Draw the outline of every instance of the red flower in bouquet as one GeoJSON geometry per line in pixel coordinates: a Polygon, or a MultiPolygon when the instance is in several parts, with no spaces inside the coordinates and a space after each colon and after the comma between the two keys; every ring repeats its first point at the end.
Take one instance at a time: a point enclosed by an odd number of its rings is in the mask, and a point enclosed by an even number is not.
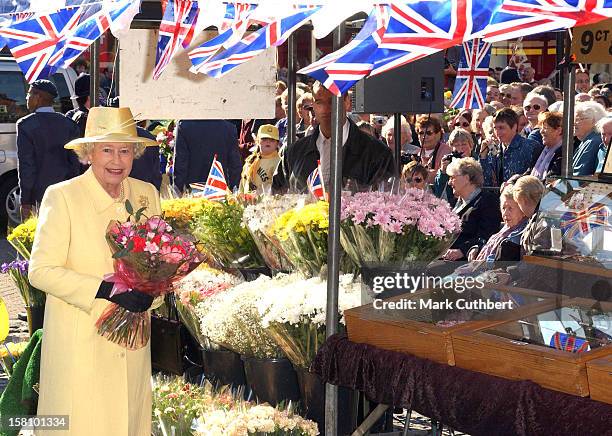
{"type": "MultiPolygon", "coordinates": [[[[130,203],[126,200],[126,209],[130,215],[125,223],[113,221],[109,224],[106,237],[113,254],[115,273],[105,276],[105,280],[115,282],[111,295],[126,292],[137,289],[154,297],[163,295],[171,291],[171,285],[197,267],[204,259],[197,248],[193,237],[188,234],[179,234],[160,216],[145,217],[144,213],[145,207],[134,212],[130,203]]],[[[147,313],[132,313],[112,302],[96,322],[98,333],[110,340],[129,349],[137,349],[146,345],[150,336],[150,319],[147,313]]]]}

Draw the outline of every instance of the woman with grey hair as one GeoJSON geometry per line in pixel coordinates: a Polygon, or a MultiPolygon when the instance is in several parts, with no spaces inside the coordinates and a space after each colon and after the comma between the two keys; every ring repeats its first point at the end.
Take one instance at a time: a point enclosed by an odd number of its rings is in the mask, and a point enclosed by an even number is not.
{"type": "Polygon", "coordinates": [[[473,157],[474,149],[473,135],[465,129],[457,128],[450,133],[448,144],[451,148],[452,154],[444,156],[441,163],[441,167],[436,174],[432,187],[433,193],[438,197],[447,200],[450,204],[454,206],[456,199],[453,195],[452,189],[448,183],[449,179],[446,171],[449,164],[457,158],[468,157],[473,157]]]}
{"type": "Polygon", "coordinates": [[[501,219],[498,196],[493,193],[481,190],[484,180],[483,171],[480,163],[470,156],[454,160],[448,165],[446,171],[449,177],[449,183],[453,190],[453,194],[458,200],[453,210],[458,214],[462,222],[462,227],[460,235],[443,257],[445,260],[452,261],[466,260],[469,250],[476,245],[480,249],[492,235],[499,230],[501,219]]]}
{"type": "Polygon", "coordinates": [[[604,147],[601,137],[595,127],[598,121],[606,116],[605,109],[598,103],[592,101],[576,103],[574,122],[574,135],[581,141],[574,152],[573,171],[573,176],[589,176],[595,174],[599,163],[598,156],[604,147]]]}
{"type": "MultiPolygon", "coordinates": [[[[134,160],[144,152],[145,146],[158,144],[154,141],[137,136],[136,125],[129,108],[94,107],[89,111],[84,138],[76,139],[65,145],[91,164],[89,169],[81,176],[50,186],[43,197],[29,267],[29,281],[47,294],[44,324],[44,341],[41,357],[38,415],[70,415],[70,428],[65,435],[151,435],[151,353],[149,344],[137,350],[130,350],[113,343],[97,333],[96,321],[112,302],[131,312],[148,312],[153,302],[153,297],[136,289],[118,294],[112,292],[114,284],[106,278],[113,270],[113,257],[105,236],[110,220],[126,221],[128,217],[125,204],[128,199],[135,209],[146,208],[146,216],[161,214],[159,194],[153,185],[128,177],[134,160]]],[[[54,434],[41,430],[37,435],[54,434]]]]}

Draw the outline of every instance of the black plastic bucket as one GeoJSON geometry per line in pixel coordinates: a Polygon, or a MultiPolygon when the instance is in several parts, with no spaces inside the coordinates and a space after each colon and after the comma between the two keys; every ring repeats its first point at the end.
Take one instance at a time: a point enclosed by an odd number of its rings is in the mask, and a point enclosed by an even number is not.
{"type": "Polygon", "coordinates": [[[229,350],[203,350],[202,353],[203,368],[205,377],[214,384],[221,385],[227,385],[238,386],[246,384],[246,380],[244,366],[239,354],[229,350]]]}
{"type": "Polygon", "coordinates": [[[266,402],[273,406],[275,406],[282,402],[298,401],[300,397],[296,372],[288,359],[260,359],[243,356],[244,366],[248,385],[255,397],[260,402],[266,402]]]}

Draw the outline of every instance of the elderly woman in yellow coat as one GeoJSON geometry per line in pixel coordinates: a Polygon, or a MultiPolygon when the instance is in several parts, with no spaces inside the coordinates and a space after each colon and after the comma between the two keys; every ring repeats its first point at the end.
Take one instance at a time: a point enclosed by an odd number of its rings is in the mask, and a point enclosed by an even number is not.
{"type": "Polygon", "coordinates": [[[104,275],[114,272],[111,252],[104,236],[110,220],[126,220],[125,200],[129,200],[135,207],[147,207],[146,214],[150,216],[161,213],[159,195],[153,185],[128,177],[134,159],[143,154],[146,145],[154,145],[153,141],[138,137],[132,115],[128,108],[109,108],[95,107],[89,111],[85,137],[65,145],[90,162],[91,166],[83,175],[49,187],[43,197],[30,263],[29,279],[32,285],[47,293],[42,351],[38,415],[69,415],[69,431],[36,431],[36,435],[113,436],[143,436],[151,434],[151,369],[149,345],[134,351],[126,350],[97,334],[95,322],[111,301],[131,311],[143,312],[149,309],[153,300],[149,295],[136,290],[111,297],[112,284],[103,280],[104,275]]]}

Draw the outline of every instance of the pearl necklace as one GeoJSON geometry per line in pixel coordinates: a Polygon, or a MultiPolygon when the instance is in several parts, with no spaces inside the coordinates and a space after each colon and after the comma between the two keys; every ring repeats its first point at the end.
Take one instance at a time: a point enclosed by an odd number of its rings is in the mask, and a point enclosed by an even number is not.
{"type": "Polygon", "coordinates": [[[124,189],[123,182],[121,182],[120,189],[120,193],[119,197],[113,199],[115,203],[124,203],[125,199],[125,194],[124,189]]]}

